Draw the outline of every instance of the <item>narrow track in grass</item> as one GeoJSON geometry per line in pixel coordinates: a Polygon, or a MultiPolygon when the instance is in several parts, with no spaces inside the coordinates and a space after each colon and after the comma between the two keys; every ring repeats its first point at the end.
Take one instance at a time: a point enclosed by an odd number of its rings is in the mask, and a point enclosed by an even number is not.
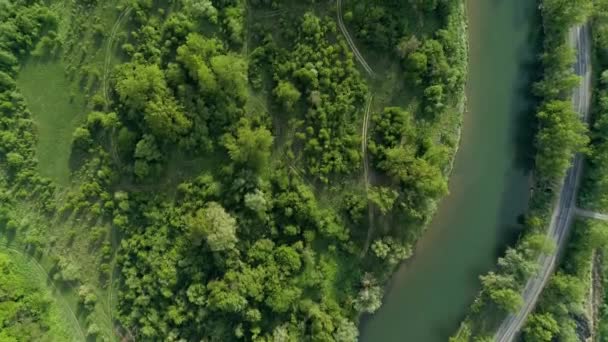
{"type": "Polygon", "coordinates": [[[23,258],[33,263],[38,270],[51,285],[53,290],[61,303],[70,313],[70,318],[78,329],[82,341],[86,341],[86,336],[83,331],[79,321],[76,315],[63,296],[46,270],[35,258],[24,253],[16,249],[10,247],[4,243],[0,243],[0,248],[5,251],[9,253],[13,253],[18,255],[23,258]]]}
{"type": "MultiPolygon", "coordinates": [[[[124,20],[124,19],[128,17],[133,8],[127,7],[121,12],[113,26],[109,37],[106,44],[106,48],[104,60],[103,85],[103,92],[106,110],[109,104],[108,87],[108,77],[112,56],[112,49],[114,42],[114,40],[120,26],[124,20]]],[[[117,147],[114,141],[115,129],[113,129],[111,135],[110,142],[110,146],[112,157],[119,167],[121,166],[120,159],[117,151],[117,147]]]]}
{"type": "Polygon", "coordinates": [[[365,59],[356,46],[345,25],[343,21],[342,8],[342,0],[337,0],[337,17],[338,25],[345,38],[351,49],[356,58],[368,74],[369,76],[374,77],[375,73],[369,65],[365,59]]]}
{"type": "Polygon", "coordinates": [[[116,34],[123,20],[129,15],[132,10],[132,7],[127,7],[119,16],[116,21],[112,28],[111,32],[106,44],[106,49],[104,61],[103,86],[103,90],[106,107],[108,104],[108,86],[107,88],[108,75],[111,61],[111,57],[112,48],[116,34]]]}
{"type": "MultiPolygon", "coordinates": [[[[366,196],[369,192],[370,178],[369,166],[368,141],[369,120],[370,120],[371,107],[373,99],[373,94],[369,94],[367,101],[366,109],[363,122],[362,135],[362,143],[361,150],[363,162],[363,174],[366,196]]],[[[363,258],[369,249],[374,230],[374,211],[368,199],[368,229],[365,243],[362,251],[361,258],[363,258]]]]}

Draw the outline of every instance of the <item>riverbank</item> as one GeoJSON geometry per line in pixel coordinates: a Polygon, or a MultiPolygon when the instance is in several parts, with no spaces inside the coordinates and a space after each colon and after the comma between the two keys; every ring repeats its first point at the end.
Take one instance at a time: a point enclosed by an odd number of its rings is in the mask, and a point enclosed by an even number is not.
{"type": "Polygon", "coordinates": [[[429,223],[429,227],[418,242],[413,258],[402,265],[390,283],[384,305],[376,315],[371,317],[363,324],[361,341],[401,341],[406,340],[429,341],[444,341],[456,327],[468,302],[477,291],[475,280],[481,269],[489,269],[496,256],[496,249],[518,229],[517,218],[523,211],[527,193],[528,166],[523,154],[527,139],[524,132],[530,125],[524,114],[529,112],[530,103],[526,100],[522,101],[520,89],[529,87],[528,67],[535,55],[526,45],[530,42],[534,7],[528,8],[526,3],[503,3],[499,9],[505,15],[491,21],[484,11],[493,12],[496,8],[487,4],[469,2],[467,8],[461,3],[461,13],[471,12],[465,25],[471,28],[467,37],[469,69],[467,108],[457,157],[451,167],[450,194],[439,203],[437,214],[429,223]],[[500,41],[506,34],[510,43],[494,46],[494,42],[500,41]],[[502,203],[510,203],[511,208],[505,211],[502,203]],[[492,27],[498,22],[500,27],[492,27]]]}
{"type": "Polygon", "coordinates": [[[501,341],[510,341],[521,327],[526,317],[533,307],[554,266],[557,253],[561,250],[569,231],[580,176],[581,158],[580,154],[573,159],[575,153],[582,151],[587,143],[586,129],[582,122],[588,120],[590,72],[588,30],[586,26],[576,27],[568,31],[563,27],[570,27],[584,21],[591,7],[591,3],[570,8],[541,6],[544,32],[543,41],[545,56],[552,56],[543,60],[544,75],[542,80],[535,86],[535,91],[542,99],[537,114],[538,126],[536,135],[535,180],[534,189],[540,189],[532,193],[531,205],[526,218],[526,229],[513,249],[509,248],[504,257],[499,259],[497,270],[481,277],[482,289],[471,308],[471,312],[451,341],[468,341],[474,338],[491,338],[501,341]],[[575,65],[571,52],[574,46],[577,50],[578,60],[575,65]],[[574,71],[582,77],[581,84],[574,75],[574,71]],[[569,97],[573,89],[574,109],[569,97]]]}

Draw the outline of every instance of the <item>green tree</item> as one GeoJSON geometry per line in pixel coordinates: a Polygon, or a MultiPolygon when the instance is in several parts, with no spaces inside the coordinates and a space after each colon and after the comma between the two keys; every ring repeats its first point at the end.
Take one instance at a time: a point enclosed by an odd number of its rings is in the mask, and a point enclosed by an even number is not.
{"type": "Polygon", "coordinates": [[[554,181],[562,178],[570,165],[574,153],[583,150],[587,144],[589,140],[586,134],[587,130],[585,125],[580,120],[577,113],[572,108],[572,104],[568,101],[551,101],[543,106],[541,110],[537,115],[540,122],[540,128],[536,137],[537,154],[536,159],[536,165],[538,173],[547,179],[554,181]]]}
{"type": "Polygon", "coordinates": [[[554,337],[559,333],[559,326],[557,322],[550,313],[538,313],[530,315],[524,328],[525,340],[531,342],[548,342],[552,341],[554,337]]]}
{"type": "Polygon", "coordinates": [[[116,89],[121,101],[134,110],[143,110],[150,99],[160,90],[166,89],[166,85],[163,73],[158,65],[148,65],[136,63],[126,63],[119,69],[118,78],[116,84],[116,89]]]}
{"type": "Polygon", "coordinates": [[[280,81],[274,90],[274,94],[277,98],[278,102],[281,103],[286,110],[291,111],[295,103],[300,99],[301,95],[300,91],[289,81],[280,81]]]}
{"type": "Polygon", "coordinates": [[[390,188],[381,186],[377,187],[369,187],[368,196],[368,200],[379,208],[381,213],[385,215],[392,210],[394,204],[399,195],[397,191],[393,190],[390,188]]]}
{"type": "Polygon", "coordinates": [[[238,240],[236,234],[237,225],[235,219],[227,213],[221,205],[215,202],[209,202],[204,209],[199,209],[194,216],[188,220],[190,238],[194,246],[200,246],[204,239],[212,252],[222,251],[233,248],[238,240]]]}
{"type": "Polygon", "coordinates": [[[523,299],[520,293],[516,290],[517,286],[516,280],[511,275],[502,275],[491,272],[480,277],[484,293],[501,309],[507,312],[512,313],[516,312],[523,304],[523,299]]]}
{"type": "Polygon", "coordinates": [[[354,342],[358,341],[358,337],[359,333],[357,326],[352,322],[347,319],[343,318],[339,321],[335,334],[334,332],[334,337],[336,342],[354,342]]]}
{"type": "Polygon", "coordinates": [[[268,163],[270,157],[273,138],[270,132],[265,127],[253,128],[248,120],[242,119],[237,127],[235,134],[226,134],[222,139],[224,146],[228,151],[230,157],[234,162],[245,165],[257,171],[261,171],[268,163]]]}
{"type": "Polygon", "coordinates": [[[231,95],[236,99],[244,102],[247,97],[247,64],[245,60],[239,56],[230,54],[225,55],[218,55],[211,58],[210,65],[217,78],[219,85],[225,93],[231,95]]]}

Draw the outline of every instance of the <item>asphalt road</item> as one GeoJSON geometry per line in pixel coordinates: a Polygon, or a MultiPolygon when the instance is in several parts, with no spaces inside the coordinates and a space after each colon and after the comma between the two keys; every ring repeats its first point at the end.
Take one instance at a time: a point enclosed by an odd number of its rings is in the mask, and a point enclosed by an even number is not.
{"type": "MultiPolygon", "coordinates": [[[[582,154],[577,154],[574,158],[573,164],[567,173],[553,213],[547,234],[556,244],[557,248],[553,254],[540,256],[539,261],[540,267],[537,275],[529,280],[523,292],[524,304],[518,313],[509,315],[502,323],[497,332],[494,339],[499,342],[513,341],[518,332],[524,324],[527,316],[533,309],[544,286],[555,268],[557,256],[564,247],[574,214],[581,212],[576,210],[576,195],[579,187],[582,164],[582,154]]],[[[568,42],[577,50],[577,61],[574,66],[576,74],[581,75],[581,81],[578,87],[574,89],[572,98],[574,109],[579,113],[581,120],[588,121],[591,93],[591,46],[589,26],[587,24],[571,28],[568,42]]]]}

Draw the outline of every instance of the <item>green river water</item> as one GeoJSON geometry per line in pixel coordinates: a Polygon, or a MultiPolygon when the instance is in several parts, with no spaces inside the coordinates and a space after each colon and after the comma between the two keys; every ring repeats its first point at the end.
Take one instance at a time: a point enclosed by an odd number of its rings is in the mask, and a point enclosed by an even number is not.
{"type": "Polygon", "coordinates": [[[469,78],[467,87],[468,111],[465,115],[461,143],[450,182],[450,195],[443,200],[433,221],[416,247],[415,256],[401,267],[388,287],[383,306],[376,314],[363,320],[360,340],[364,342],[385,342],[400,341],[423,342],[447,341],[448,337],[455,332],[479,289],[479,275],[493,268],[497,258],[516,237],[519,229],[518,218],[526,209],[530,183],[530,165],[533,104],[530,93],[539,41],[539,26],[536,0],[467,0],[470,53],[469,78]]]}

